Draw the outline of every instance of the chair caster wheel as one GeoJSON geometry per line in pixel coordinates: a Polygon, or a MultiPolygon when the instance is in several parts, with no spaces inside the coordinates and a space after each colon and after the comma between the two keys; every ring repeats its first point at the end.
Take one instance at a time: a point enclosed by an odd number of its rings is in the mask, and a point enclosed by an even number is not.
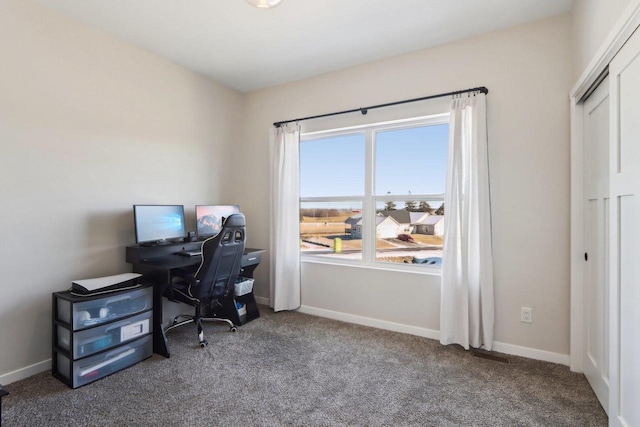
{"type": "Polygon", "coordinates": [[[232,326],[231,328],[230,326],[230,332],[235,332],[233,333],[237,332],[237,328],[236,326],[232,326]]]}
{"type": "Polygon", "coordinates": [[[205,348],[208,344],[208,343],[206,340],[201,342],[200,343],[201,348],[205,348]]]}

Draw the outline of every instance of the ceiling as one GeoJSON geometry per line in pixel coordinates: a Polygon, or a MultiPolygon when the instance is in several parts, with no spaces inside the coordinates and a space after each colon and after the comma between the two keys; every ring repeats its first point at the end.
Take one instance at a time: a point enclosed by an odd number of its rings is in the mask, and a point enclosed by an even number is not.
{"type": "Polygon", "coordinates": [[[35,0],[40,3],[98,27],[124,41],[155,53],[189,69],[208,76],[225,85],[242,92],[246,92],[301,79],[400,54],[409,52],[567,12],[571,9],[573,0],[283,0],[279,6],[270,10],[255,9],[243,0],[35,0]]]}

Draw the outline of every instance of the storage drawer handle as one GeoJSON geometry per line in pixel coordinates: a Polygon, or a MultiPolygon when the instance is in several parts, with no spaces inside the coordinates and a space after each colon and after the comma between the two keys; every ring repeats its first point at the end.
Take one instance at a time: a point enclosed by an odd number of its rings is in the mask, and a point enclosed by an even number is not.
{"type": "Polygon", "coordinates": [[[257,259],[257,257],[251,257],[253,258],[249,258],[248,261],[252,261],[257,259]]]}

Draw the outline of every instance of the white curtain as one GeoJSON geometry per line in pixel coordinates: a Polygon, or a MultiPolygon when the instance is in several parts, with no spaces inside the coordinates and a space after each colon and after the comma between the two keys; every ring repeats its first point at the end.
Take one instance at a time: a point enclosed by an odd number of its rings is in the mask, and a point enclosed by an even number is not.
{"type": "Polygon", "coordinates": [[[445,223],[442,274],[440,328],[440,342],[445,345],[454,343],[462,345],[465,349],[482,347],[491,351],[493,343],[494,311],[493,278],[488,153],[486,119],[486,98],[483,93],[456,96],[451,102],[450,131],[445,200],[445,223]]]}
{"type": "Polygon", "coordinates": [[[271,227],[271,278],[270,299],[271,305],[275,311],[298,309],[301,305],[300,286],[299,198],[299,147],[300,129],[298,125],[288,125],[275,128],[272,134],[271,146],[272,150],[271,227]]]}

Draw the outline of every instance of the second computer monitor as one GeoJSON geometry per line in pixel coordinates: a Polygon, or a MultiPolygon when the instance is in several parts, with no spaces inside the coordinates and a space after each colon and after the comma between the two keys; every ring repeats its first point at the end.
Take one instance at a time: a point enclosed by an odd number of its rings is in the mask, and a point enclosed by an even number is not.
{"type": "Polygon", "coordinates": [[[238,205],[196,205],[196,227],[198,239],[202,240],[216,235],[221,231],[223,219],[235,213],[240,213],[240,209],[238,205]]]}

